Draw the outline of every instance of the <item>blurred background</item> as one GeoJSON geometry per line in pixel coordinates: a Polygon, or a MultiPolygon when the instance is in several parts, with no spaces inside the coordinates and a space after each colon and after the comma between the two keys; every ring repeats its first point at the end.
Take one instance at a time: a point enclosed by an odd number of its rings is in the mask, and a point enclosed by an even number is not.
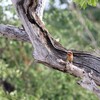
{"type": "MultiPolygon", "coordinates": [[[[34,59],[32,56],[33,48],[32,50],[32,45],[28,43],[12,40],[2,37],[0,37],[0,100],[98,100],[96,96],[92,93],[91,92],[84,89],[77,85],[76,82],[78,79],[68,74],[63,73],[49,68],[41,64],[39,64],[35,63],[34,59]]],[[[49,0],[51,1],[47,2],[44,14],[43,20],[47,28],[54,38],[59,41],[62,45],[68,49],[82,50],[85,51],[94,52],[96,56],[100,56],[99,48],[100,46],[100,4],[98,3],[96,7],[87,6],[85,10],[80,8],[80,7],[71,2],[71,0],[49,0]]],[[[14,25],[18,27],[21,27],[21,23],[17,16],[12,4],[10,0],[0,0],[0,24],[9,24],[14,25]]]]}

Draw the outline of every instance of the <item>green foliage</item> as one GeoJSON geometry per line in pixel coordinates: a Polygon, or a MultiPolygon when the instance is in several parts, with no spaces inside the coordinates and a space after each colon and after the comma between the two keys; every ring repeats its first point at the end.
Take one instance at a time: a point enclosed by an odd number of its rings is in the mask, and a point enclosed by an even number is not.
{"type": "MultiPolygon", "coordinates": [[[[74,77],[68,74],[62,73],[61,72],[50,69],[47,67],[40,64],[36,64],[32,56],[32,48],[31,44],[27,43],[25,43],[7,39],[2,37],[1,39],[0,37],[0,78],[7,81],[13,85],[15,86],[15,90],[10,93],[4,90],[3,84],[0,84],[0,100],[98,100],[96,96],[89,91],[87,91],[76,84],[77,79],[74,77]]],[[[90,51],[91,50],[97,49],[99,48],[96,48],[100,46],[100,18],[99,9],[95,8],[87,8],[85,11],[77,9],[71,9],[73,10],[67,9],[68,8],[64,9],[57,8],[53,5],[56,0],[52,0],[51,4],[52,4],[49,9],[45,11],[44,18],[44,19],[46,26],[55,39],[59,39],[61,44],[65,46],[67,49],[71,49],[84,50],[90,51]],[[94,40],[90,37],[93,36],[94,40]],[[96,42],[96,44],[93,43],[96,42]]],[[[8,24],[12,24],[17,26],[21,26],[19,21],[15,14],[15,12],[11,5],[3,6],[4,5],[0,6],[0,23],[8,24]],[[11,12],[13,16],[9,19],[5,13],[5,10],[11,12]],[[4,10],[1,9],[6,9],[4,10]]],[[[64,3],[64,1],[65,0],[62,0],[63,2],[60,3],[64,3]]]]}
{"type": "Polygon", "coordinates": [[[0,68],[2,70],[0,70],[1,76],[3,75],[1,74],[6,74],[6,76],[4,78],[6,77],[6,81],[7,80],[13,84],[16,88],[16,90],[10,93],[3,91],[3,89],[1,86],[0,90],[0,94],[1,100],[41,100],[39,99],[46,100],[50,100],[48,99],[57,100],[75,100],[88,100],[87,98],[91,98],[89,100],[96,100],[96,96],[94,99],[94,95],[85,90],[84,90],[77,85],[75,81],[78,79],[72,79],[75,78],[70,75],[66,74],[56,71],[51,70],[41,65],[39,66],[34,66],[34,68],[29,68],[27,72],[23,69],[22,71],[21,68],[12,68],[6,67],[6,65],[1,59],[0,61],[0,65],[1,65],[6,68],[0,68]],[[15,73],[13,73],[14,70],[15,73]],[[78,87],[77,88],[77,89],[74,88],[78,87]],[[3,70],[3,73],[1,73],[2,72],[3,70]],[[12,74],[11,72],[12,71],[12,74]]]}
{"type": "Polygon", "coordinates": [[[88,4],[89,5],[92,6],[96,6],[98,2],[98,0],[74,0],[74,2],[75,2],[83,8],[86,8],[88,4]]]}

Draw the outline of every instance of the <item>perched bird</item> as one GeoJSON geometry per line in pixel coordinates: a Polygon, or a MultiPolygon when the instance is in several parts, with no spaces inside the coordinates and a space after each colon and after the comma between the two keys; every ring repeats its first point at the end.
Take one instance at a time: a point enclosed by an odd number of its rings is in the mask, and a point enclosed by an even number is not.
{"type": "Polygon", "coordinates": [[[67,62],[72,63],[73,61],[73,52],[72,51],[68,51],[67,54],[67,62]]]}

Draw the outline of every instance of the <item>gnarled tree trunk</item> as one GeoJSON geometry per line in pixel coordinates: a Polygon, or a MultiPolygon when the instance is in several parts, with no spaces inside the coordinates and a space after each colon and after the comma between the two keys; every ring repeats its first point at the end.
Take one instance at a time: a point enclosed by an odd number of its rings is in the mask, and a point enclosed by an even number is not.
{"type": "Polygon", "coordinates": [[[35,59],[39,62],[48,66],[54,69],[56,69],[63,72],[67,72],[82,79],[80,82],[78,82],[81,86],[87,89],[92,91],[99,96],[100,96],[100,91],[98,87],[99,84],[100,86],[100,58],[95,56],[90,53],[84,52],[83,51],[71,50],[73,52],[74,58],[73,64],[66,64],[66,55],[68,51],[67,49],[66,49],[59,43],[52,38],[50,34],[41,20],[42,18],[45,0],[38,0],[38,2],[34,2],[37,0],[12,0],[13,3],[15,7],[19,17],[24,27],[24,29],[21,29],[11,26],[0,25],[0,34],[1,34],[9,38],[11,38],[19,40],[31,42],[34,49],[33,55],[35,59]],[[40,13],[40,17],[38,17],[39,15],[40,13]],[[10,32],[10,36],[9,34],[10,32]],[[17,34],[14,34],[15,33],[17,34]]]}

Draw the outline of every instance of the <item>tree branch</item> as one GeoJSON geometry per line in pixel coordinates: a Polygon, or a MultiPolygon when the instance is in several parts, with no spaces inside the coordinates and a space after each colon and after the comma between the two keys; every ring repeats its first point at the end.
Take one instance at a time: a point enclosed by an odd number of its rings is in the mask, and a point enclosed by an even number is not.
{"type": "MultiPolygon", "coordinates": [[[[70,66],[71,67],[67,66],[67,70],[64,69],[66,64],[64,63],[66,62],[60,61],[60,59],[55,60],[55,61],[53,60],[50,61],[56,63],[57,60],[58,65],[59,64],[61,64],[59,68],[59,66],[55,64],[56,65],[52,65],[52,63],[41,61],[38,61],[53,68],[54,69],[56,69],[63,72],[67,72],[75,76],[82,78],[82,80],[77,83],[80,84],[82,87],[87,88],[89,87],[88,91],[89,90],[90,90],[94,92],[96,94],[99,95],[100,93],[98,94],[98,90],[99,91],[96,85],[92,83],[94,83],[94,80],[99,86],[100,84],[100,78],[99,73],[97,68],[95,68],[96,67],[97,62],[99,65],[100,61],[100,59],[99,61],[100,57],[98,60],[98,57],[96,57],[90,54],[79,51],[75,52],[77,51],[73,51],[74,53],[74,60],[73,64],[75,64],[70,66]],[[85,59],[87,59],[85,65],[83,65],[84,58],[85,59]],[[88,64],[88,61],[92,62],[95,66],[91,65],[91,63],[88,64]],[[90,73],[89,72],[93,71],[91,78],[90,76],[87,76],[92,73],[90,73]],[[89,74],[88,75],[83,73],[87,73],[88,72],[89,74]],[[75,66],[73,65],[77,65],[77,67],[75,66]],[[91,67],[95,67],[94,68],[93,68],[91,67]],[[85,76],[87,77],[82,77],[85,76]],[[95,71],[95,75],[94,73],[95,71]],[[72,70],[73,69],[75,70],[72,70]]],[[[18,40],[19,42],[19,40],[25,42],[23,41],[27,42],[31,42],[30,41],[28,36],[24,30],[25,29],[18,28],[14,26],[9,25],[5,25],[1,24],[0,27],[0,35],[10,39],[18,40]]],[[[62,58],[64,58],[63,55],[62,58]]],[[[99,68],[98,65],[97,67],[99,68]]]]}
{"type": "MultiPolygon", "coordinates": [[[[37,61],[38,62],[42,63],[49,66],[50,67],[54,69],[56,69],[63,72],[67,72],[75,76],[82,78],[82,81],[78,83],[85,88],[89,89],[95,93],[99,96],[100,94],[100,92],[96,93],[96,91],[100,91],[97,85],[100,85],[100,58],[93,55],[89,53],[83,52],[82,51],[70,50],[72,51],[74,55],[74,59],[73,64],[66,64],[66,55],[68,50],[61,46],[61,44],[57,42],[52,38],[47,30],[39,18],[35,13],[30,10],[32,10],[31,7],[33,6],[29,6],[30,3],[29,2],[32,2],[32,0],[29,0],[28,5],[27,2],[27,0],[25,0],[26,2],[19,0],[12,0],[14,4],[20,19],[21,20],[26,32],[26,33],[21,29],[20,29],[13,27],[14,28],[10,27],[7,29],[11,31],[9,31],[3,30],[1,27],[2,32],[0,32],[0,33],[7,34],[11,34],[11,38],[21,40],[30,42],[29,41],[30,38],[30,40],[34,48],[34,54],[33,52],[34,57],[37,61]],[[84,78],[89,80],[90,84],[89,82],[86,88],[86,85],[88,81],[84,81],[84,78]],[[30,22],[30,15],[31,13],[33,18],[32,18],[30,22]],[[92,83],[96,83],[97,84],[92,84],[92,83]],[[19,39],[17,38],[19,35],[19,39]],[[91,89],[89,88],[91,85],[91,89]],[[25,6],[26,4],[28,6],[25,6]],[[18,35],[15,35],[16,33],[18,35]],[[29,13],[26,12],[28,11],[29,13]],[[25,34],[27,33],[28,35],[25,34]],[[14,35],[12,35],[13,33],[14,35]],[[29,38],[27,37],[29,36],[29,38]],[[91,72],[92,70],[92,74],[91,72]]],[[[9,37],[10,37],[10,35],[4,35],[9,37]]],[[[3,27],[5,27],[4,25],[3,27]]]]}
{"type": "Polygon", "coordinates": [[[10,25],[6,25],[0,24],[0,36],[6,37],[6,38],[20,41],[26,42],[30,42],[29,38],[24,29],[15,27],[15,26],[10,25]]]}

